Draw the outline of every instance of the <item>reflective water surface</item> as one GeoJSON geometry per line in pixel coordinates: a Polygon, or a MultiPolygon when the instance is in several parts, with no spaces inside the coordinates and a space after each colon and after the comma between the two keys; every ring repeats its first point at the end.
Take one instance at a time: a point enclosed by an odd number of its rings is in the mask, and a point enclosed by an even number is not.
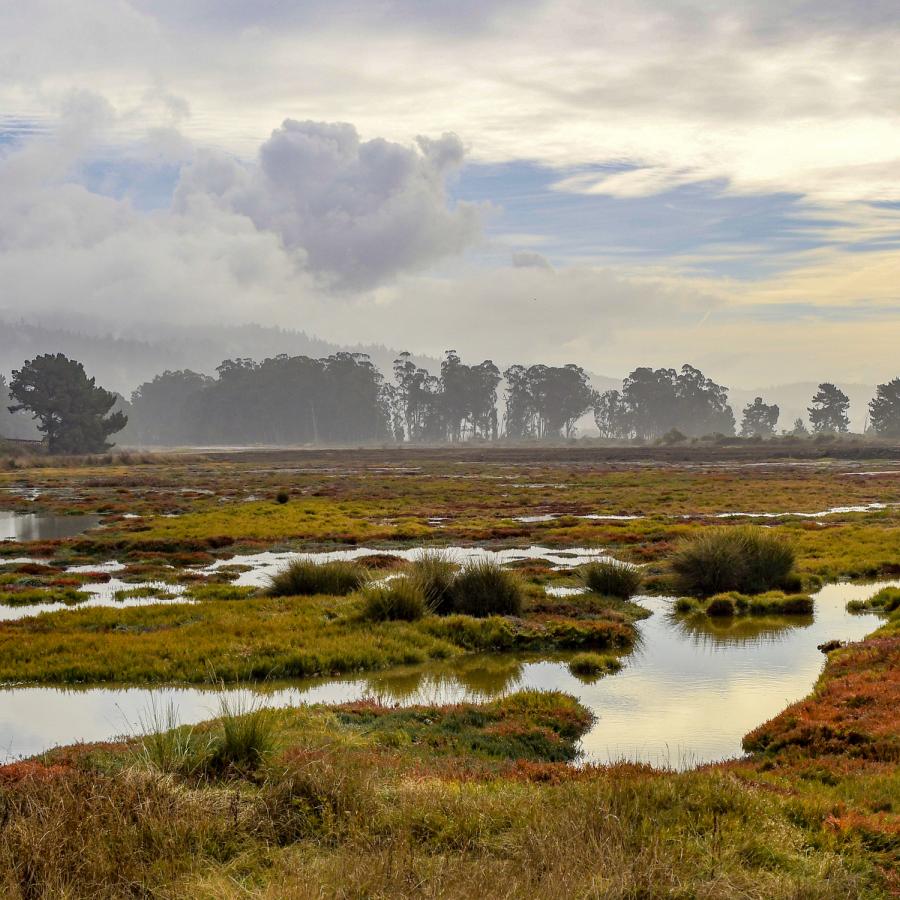
{"type": "MultiPolygon", "coordinates": [[[[486,699],[524,688],[559,689],[577,696],[598,718],[583,742],[584,761],[604,762],[626,759],[682,768],[740,755],[741,736],[809,692],[825,661],[816,645],[831,639],[858,640],[878,626],[873,615],[851,615],[844,610],[848,600],[866,598],[888,582],[866,585],[838,584],[827,586],[816,595],[815,616],[712,621],[674,616],[669,599],[645,597],[640,599],[654,614],[638,624],[641,639],[620,673],[588,684],[569,673],[564,654],[552,659],[521,655],[470,656],[453,662],[336,679],[312,679],[267,688],[264,702],[281,706],[302,703],[336,703],[374,695],[385,702],[402,704],[486,699]]],[[[219,702],[214,692],[195,688],[101,688],[78,690],[32,687],[10,687],[0,691],[0,756],[11,759],[77,740],[101,740],[137,731],[154,703],[159,710],[173,703],[182,722],[197,722],[215,715],[219,702]]]]}
{"type": "Polygon", "coordinates": [[[92,515],[46,515],[31,513],[20,513],[8,510],[0,510],[0,540],[14,540],[20,542],[63,539],[76,536],[99,525],[101,517],[92,515]]]}

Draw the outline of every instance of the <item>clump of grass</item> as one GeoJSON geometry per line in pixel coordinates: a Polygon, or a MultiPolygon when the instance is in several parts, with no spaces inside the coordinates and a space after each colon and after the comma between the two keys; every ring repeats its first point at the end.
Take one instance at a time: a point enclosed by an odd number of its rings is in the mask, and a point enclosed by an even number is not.
{"type": "Polygon", "coordinates": [[[713,617],[720,617],[748,615],[807,615],[812,614],[814,606],[812,598],[805,594],[789,594],[779,591],[774,591],[753,595],[742,594],[736,591],[732,591],[715,595],[707,600],[702,601],[687,597],[676,601],[675,608],[678,612],[685,613],[698,612],[713,617]]]}
{"type": "Polygon", "coordinates": [[[706,528],[696,535],[686,539],[678,546],[670,562],[677,578],[679,591],[694,596],[705,597],[722,592],[737,591],[748,594],[756,594],[784,585],[794,565],[795,555],[791,546],[779,535],[768,529],[749,525],[706,528]]]}
{"type": "Polygon", "coordinates": [[[705,608],[706,615],[714,617],[722,617],[733,616],[735,613],[735,605],[733,599],[726,595],[720,595],[710,599],[705,608]]]}
{"type": "Polygon", "coordinates": [[[140,719],[141,735],[140,745],[142,757],[149,766],[162,774],[193,775],[202,770],[206,763],[208,746],[201,745],[192,727],[180,724],[176,707],[171,701],[164,707],[157,706],[155,698],[151,698],[150,710],[140,719]]]}
{"type": "Polygon", "coordinates": [[[579,569],[578,574],[581,581],[588,590],[602,595],[627,600],[631,599],[640,589],[643,578],[642,572],[636,567],[628,564],[612,560],[603,560],[589,563],[579,569]]]}
{"type": "Polygon", "coordinates": [[[595,680],[603,675],[615,672],[621,669],[622,663],[617,657],[590,652],[576,654],[569,662],[568,667],[572,674],[582,679],[595,680]]]}
{"type": "Polygon", "coordinates": [[[363,590],[363,616],[371,621],[386,621],[390,620],[415,621],[432,611],[418,583],[409,578],[403,577],[386,582],[367,585],[363,590]]]}
{"type": "Polygon", "coordinates": [[[249,699],[239,693],[233,697],[224,691],[220,697],[220,722],[222,730],[211,743],[208,767],[213,772],[232,772],[244,773],[255,771],[275,747],[275,727],[271,711],[263,706],[259,699],[249,699]]]}
{"type": "Polygon", "coordinates": [[[865,600],[852,600],[847,603],[847,611],[852,613],[873,612],[888,614],[900,609],[900,588],[886,587],[879,591],[873,596],[865,600]]]}
{"type": "Polygon", "coordinates": [[[367,570],[356,563],[348,561],[333,561],[318,563],[307,557],[301,557],[289,563],[285,568],[271,576],[266,592],[268,596],[306,596],[319,594],[336,595],[345,595],[361,588],[369,578],[367,570]]]}
{"type": "Polygon", "coordinates": [[[522,612],[523,592],[521,582],[516,574],[503,568],[500,564],[487,558],[470,561],[456,577],[452,586],[452,607],[455,612],[478,617],[497,615],[518,615],[522,612]]]}
{"type": "Polygon", "coordinates": [[[453,588],[458,569],[447,554],[436,551],[430,551],[422,554],[414,560],[410,568],[409,577],[412,583],[418,587],[430,609],[440,614],[452,611],[453,603],[453,588]]]}

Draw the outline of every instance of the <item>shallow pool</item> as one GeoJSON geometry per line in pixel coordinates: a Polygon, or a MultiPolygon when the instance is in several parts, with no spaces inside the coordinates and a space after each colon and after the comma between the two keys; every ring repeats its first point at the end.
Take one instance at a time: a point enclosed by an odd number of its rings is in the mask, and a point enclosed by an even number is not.
{"type": "MultiPolygon", "coordinates": [[[[596,722],[583,741],[584,761],[605,762],[624,759],[682,768],[738,756],[742,736],[809,692],[825,661],[816,645],[830,639],[857,640],[873,630],[879,621],[875,616],[847,614],[846,601],[866,598],[888,582],[866,585],[834,584],[817,593],[814,616],[714,621],[674,616],[670,598],[639,598],[654,614],[637,625],[641,639],[620,672],[589,685],[569,673],[564,655],[552,659],[505,655],[467,657],[443,664],[393,670],[360,677],[312,679],[267,688],[264,702],[276,706],[344,702],[371,695],[398,704],[483,700],[523,688],[558,689],[574,694],[596,714],[596,722]]],[[[215,691],[192,688],[99,688],[78,690],[37,687],[12,687],[0,690],[0,756],[10,759],[33,754],[58,744],[105,739],[138,732],[154,704],[158,710],[173,705],[181,722],[195,722],[215,716],[219,704],[215,691]]]]}

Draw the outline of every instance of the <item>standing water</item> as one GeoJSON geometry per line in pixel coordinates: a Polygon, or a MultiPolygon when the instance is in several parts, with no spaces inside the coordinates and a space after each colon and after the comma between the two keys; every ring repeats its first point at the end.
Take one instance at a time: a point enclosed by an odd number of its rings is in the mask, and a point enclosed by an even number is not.
{"type": "MultiPolygon", "coordinates": [[[[638,598],[654,615],[638,624],[640,640],[620,673],[589,684],[570,674],[563,656],[550,660],[523,655],[472,656],[445,663],[336,679],[309,679],[266,690],[265,702],[274,706],[345,702],[373,695],[393,704],[438,703],[487,699],[525,688],[562,690],[575,696],[595,713],[596,722],[583,741],[584,761],[600,763],[627,760],[681,768],[740,756],[742,736],[809,692],[825,662],[816,645],[830,639],[857,641],[879,625],[874,615],[850,615],[845,608],[849,600],[867,598],[886,583],[862,585],[829,584],[816,595],[814,616],[721,620],[674,616],[670,598],[638,598]]],[[[107,739],[136,731],[152,706],[162,710],[171,704],[184,724],[214,717],[219,703],[214,691],[192,688],[102,688],[79,690],[33,687],[11,687],[0,691],[0,753],[9,759],[34,754],[59,744],[107,739]]],[[[250,696],[252,690],[234,690],[250,696]]]]}
{"type": "Polygon", "coordinates": [[[76,536],[99,525],[101,517],[90,515],[47,515],[0,510],[0,541],[11,540],[20,542],[64,539],[76,536]]]}

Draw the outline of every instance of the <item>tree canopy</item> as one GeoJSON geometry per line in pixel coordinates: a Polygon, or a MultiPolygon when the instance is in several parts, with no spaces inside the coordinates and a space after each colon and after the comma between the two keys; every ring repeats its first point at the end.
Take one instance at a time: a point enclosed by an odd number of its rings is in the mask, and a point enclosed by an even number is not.
{"type": "Polygon", "coordinates": [[[101,452],[114,446],[106,440],[111,435],[122,430],[129,420],[122,412],[110,412],[119,398],[113,393],[97,386],[94,378],[88,378],[82,365],[60,353],[42,355],[24,363],[21,369],[13,372],[8,393],[13,402],[8,408],[10,413],[29,411],[38,424],[38,430],[46,436],[48,452],[73,454],[101,452]]]}
{"type": "Polygon", "coordinates": [[[849,417],[847,413],[850,403],[848,396],[833,384],[825,382],[819,385],[816,393],[812,399],[812,405],[808,408],[809,420],[814,433],[846,433],[849,428],[849,417]]]}
{"type": "Polygon", "coordinates": [[[761,397],[756,397],[753,402],[744,407],[741,428],[741,435],[745,437],[768,437],[774,434],[780,412],[778,405],[764,403],[761,397]]]}
{"type": "Polygon", "coordinates": [[[699,436],[715,433],[733,435],[735,426],[733,411],[728,404],[727,389],[708,378],[697,368],[686,364],[679,370],[642,367],[632,371],[624,381],[621,392],[614,390],[597,395],[594,402],[595,422],[602,436],[609,438],[657,439],[674,429],[686,436],[699,436]]]}
{"type": "Polygon", "coordinates": [[[572,438],[575,431],[575,424],[591,407],[594,397],[587,375],[580,366],[569,364],[561,367],[538,365],[526,367],[514,364],[503,373],[507,383],[505,424],[507,437],[517,439],[560,437],[572,438]]]}
{"type": "Polygon", "coordinates": [[[889,382],[877,386],[876,395],[869,404],[869,415],[872,429],[881,436],[900,437],[900,378],[895,378],[889,382]]]}

